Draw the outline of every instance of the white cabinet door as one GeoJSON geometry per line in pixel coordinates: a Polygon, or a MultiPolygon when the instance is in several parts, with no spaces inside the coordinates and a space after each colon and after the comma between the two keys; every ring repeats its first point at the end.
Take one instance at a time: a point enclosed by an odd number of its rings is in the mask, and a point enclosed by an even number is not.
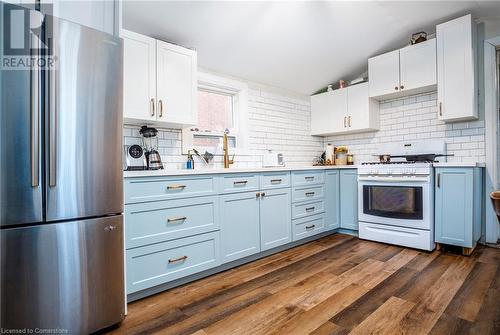
{"type": "Polygon", "coordinates": [[[378,129],[378,104],[369,98],[369,83],[361,83],[347,88],[348,101],[347,106],[348,127],[350,131],[368,130],[373,129],[378,129]]]}
{"type": "Polygon", "coordinates": [[[197,86],[196,78],[197,64],[196,51],[191,50],[164,42],[157,40],[157,99],[158,121],[178,124],[187,126],[196,124],[197,120],[196,114],[197,86]]]}
{"type": "Polygon", "coordinates": [[[422,91],[426,89],[435,88],[437,78],[436,71],[436,39],[432,39],[427,41],[400,49],[400,88],[402,91],[406,91],[418,89],[422,91]]]}
{"type": "Polygon", "coordinates": [[[467,15],[436,26],[437,44],[437,48],[438,118],[444,121],[455,121],[477,119],[476,93],[475,82],[475,64],[474,60],[475,42],[474,34],[475,30],[471,15],[467,15]]]}
{"type": "Polygon", "coordinates": [[[123,93],[123,105],[124,121],[127,123],[132,123],[136,120],[156,120],[156,80],[155,39],[142,35],[128,31],[122,29],[121,36],[124,41],[124,54],[123,93]]]}
{"type": "Polygon", "coordinates": [[[61,0],[41,0],[42,11],[45,13],[92,28],[112,34],[114,34],[115,28],[115,1],[107,0],[94,0],[90,1],[80,0],[75,1],[61,0]]]}
{"type": "Polygon", "coordinates": [[[316,95],[311,97],[311,135],[326,135],[347,130],[347,118],[346,114],[347,108],[347,89],[341,89],[316,95]]]}
{"type": "Polygon", "coordinates": [[[399,84],[400,86],[399,63],[399,50],[398,50],[387,53],[368,59],[369,83],[369,97],[378,97],[400,91],[399,84]]]}

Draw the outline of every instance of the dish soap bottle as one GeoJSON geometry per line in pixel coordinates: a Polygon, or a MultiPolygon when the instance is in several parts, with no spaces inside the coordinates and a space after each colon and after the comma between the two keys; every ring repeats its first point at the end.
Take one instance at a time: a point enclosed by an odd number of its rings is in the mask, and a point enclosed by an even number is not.
{"type": "Polygon", "coordinates": [[[194,159],[192,155],[190,149],[188,152],[188,159],[186,163],[186,168],[189,169],[194,169],[194,159]]]}

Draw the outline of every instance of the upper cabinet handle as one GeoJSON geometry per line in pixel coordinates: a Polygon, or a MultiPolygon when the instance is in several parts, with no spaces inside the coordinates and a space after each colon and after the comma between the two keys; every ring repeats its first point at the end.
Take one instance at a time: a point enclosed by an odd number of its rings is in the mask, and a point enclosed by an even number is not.
{"type": "Polygon", "coordinates": [[[439,115],[442,116],[443,115],[442,112],[442,102],[439,102],[439,115]]]}
{"type": "Polygon", "coordinates": [[[151,98],[150,103],[150,110],[151,116],[154,116],[155,114],[155,105],[154,98],[151,98]]]}
{"type": "Polygon", "coordinates": [[[348,124],[350,128],[351,126],[351,116],[349,116],[348,119],[348,124]]]}
{"type": "Polygon", "coordinates": [[[347,127],[346,122],[346,116],[344,116],[344,128],[346,128],[347,127]]]}
{"type": "Polygon", "coordinates": [[[159,117],[162,117],[163,115],[163,103],[161,99],[158,102],[158,109],[159,117]]]}

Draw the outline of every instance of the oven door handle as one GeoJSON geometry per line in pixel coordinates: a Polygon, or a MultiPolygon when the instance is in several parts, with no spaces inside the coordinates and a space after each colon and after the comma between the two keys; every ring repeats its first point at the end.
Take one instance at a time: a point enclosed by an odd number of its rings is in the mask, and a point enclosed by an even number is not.
{"type": "Polygon", "coordinates": [[[358,181],[382,182],[393,182],[398,183],[407,182],[411,183],[412,182],[419,182],[423,183],[428,182],[431,180],[427,177],[415,177],[411,178],[387,177],[368,177],[358,176],[358,181]]]}

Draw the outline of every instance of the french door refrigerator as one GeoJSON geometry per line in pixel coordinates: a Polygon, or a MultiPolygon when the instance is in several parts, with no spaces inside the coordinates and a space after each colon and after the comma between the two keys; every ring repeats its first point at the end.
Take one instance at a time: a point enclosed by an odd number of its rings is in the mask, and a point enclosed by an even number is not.
{"type": "MultiPolygon", "coordinates": [[[[0,309],[2,329],[59,329],[68,334],[90,333],[119,322],[123,319],[125,306],[123,256],[123,202],[121,150],[122,138],[122,42],[119,38],[45,14],[39,46],[42,54],[53,57],[55,64],[54,70],[1,70],[0,161],[0,214],[1,302],[0,309]]],[[[17,7],[26,12],[27,18],[41,13],[17,7]]],[[[34,37],[27,33],[25,43],[33,43],[34,37]]],[[[3,13],[13,6],[1,3],[3,13]]]]}

